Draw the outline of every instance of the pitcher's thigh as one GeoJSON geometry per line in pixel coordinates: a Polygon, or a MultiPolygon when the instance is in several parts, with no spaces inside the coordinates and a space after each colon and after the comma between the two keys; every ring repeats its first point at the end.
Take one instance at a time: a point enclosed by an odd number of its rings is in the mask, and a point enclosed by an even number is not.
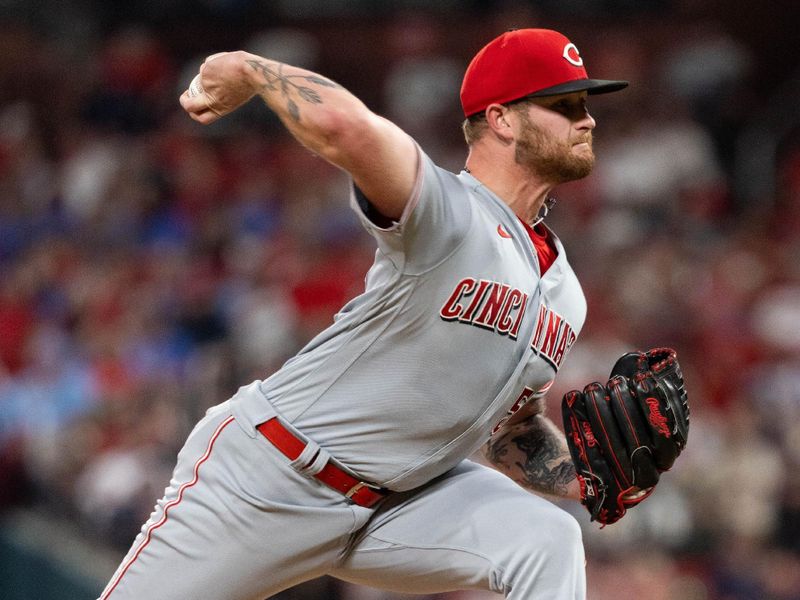
{"type": "Polygon", "coordinates": [[[203,420],[193,432],[181,453],[169,488],[101,596],[101,600],[174,600],[182,598],[207,598],[217,600],[260,600],[290,586],[323,574],[341,553],[355,526],[353,510],[340,494],[300,475],[288,467],[288,461],[264,439],[247,437],[230,415],[221,414],[203,420]]]}
{"type": "Polygon", "coordinates": [[[377,512],[343,563],[331,574],[347,581],[408,593],[434,593],[458,589],[482,589],[505,594],[509,598],[561,600],[583,600],[585,596],[585,566],[580,526],[573,517],[552,503],[524,490],[505,476],[487,467],[466,461],[450,472],[416,493],[395,495],[377,512]]]}

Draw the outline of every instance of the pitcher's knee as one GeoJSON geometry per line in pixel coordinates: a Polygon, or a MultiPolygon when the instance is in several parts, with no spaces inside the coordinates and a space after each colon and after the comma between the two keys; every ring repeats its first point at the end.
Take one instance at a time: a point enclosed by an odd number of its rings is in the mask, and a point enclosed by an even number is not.
{"type": "Polygon", "coordinates": [[[561,509],[557,509],[548,516],[548,523],[552,528],[551,536],[560,541],[561,544],[568,547],[582,546],[582,531],[578,522],[572,515],[561,509]]]}
{"type": "Polygon", "coordinates": [[[514,528],[518,533],[518,545],[506,566],[504,581],[506,592],[509,598],[522,598],[535,597],[559,599],[568,598],[578,598],[585,586],[584,557],[581,528],[576,519],[566,512],[553,506],[553,510],[537,512],[537,518],[514,528]]]}
{"type": "Polygon", "coordinates": [[[541,514],[541,520],[532,528],[527,545],[529,545],[528,552],[537,562],[552,563],[553,569],[563,565],[564,568],[571,568],[570,564],[577,554],[583,555],[582,532],[579,524],[573,516],[563,510],[554,507],[551,511],[541,514]]]}

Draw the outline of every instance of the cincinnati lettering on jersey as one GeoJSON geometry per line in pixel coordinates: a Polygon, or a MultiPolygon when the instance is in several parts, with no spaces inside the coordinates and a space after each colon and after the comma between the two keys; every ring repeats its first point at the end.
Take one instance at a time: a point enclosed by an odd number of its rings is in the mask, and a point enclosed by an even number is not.
{"type": "MultiPolygon", "coordinates": [[[[454,321],[479,327],[516,339],[522,322],[529,296],[520,290],[498,282],[468,277],[460,280],[440,310],[440,317],[446,321],[454,321]]],[[[564,317],[545,305],[540,305],[534,334],[531,344],[532,349],[558,371],[566,355],[576,340],[577,335],[564,317]]]]}
{"type": "Polygon", "coordinates": [[[464,278],[457,285],[440,310],[440,317],[446,321],[456,321],[495,331],[499,334],[508,336],[513,339],[517,337],[529,296],[520,290],[501,283],[482,279],[464,278]]]}
{"type": "Polygon", "coordinates": [[[576,334],[565,318],[545,305],[540,305],[537,317],[537,322],[531,346],[538,355],[546,360],[558,371],[565,357],[577,338],[576,334]]]}

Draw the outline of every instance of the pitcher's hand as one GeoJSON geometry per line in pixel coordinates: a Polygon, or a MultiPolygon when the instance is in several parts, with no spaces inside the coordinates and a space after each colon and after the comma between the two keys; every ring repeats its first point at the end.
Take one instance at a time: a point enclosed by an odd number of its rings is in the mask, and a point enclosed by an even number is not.
{"type": "Polygon", "coordinates": [[[198,76],[191,86],[180,97],[180,104],[191,118],[203,124],[209,124],[234,111],[249,101],[259,90],[252,76],[253,70],[244,61],[259,58],[244,51],[218,53],[209,56],[200,67],[198,76]]]}

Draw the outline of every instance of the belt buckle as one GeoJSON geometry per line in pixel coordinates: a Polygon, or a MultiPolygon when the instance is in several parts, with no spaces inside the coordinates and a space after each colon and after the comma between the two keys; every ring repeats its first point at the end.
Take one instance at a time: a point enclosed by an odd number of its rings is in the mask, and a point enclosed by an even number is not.
{"type": "Polygon", "coordinates": [[[350,499],[363,488],[366,487],[374,490],[378,493],[382,488],[376,485],[361,481],[359,481],[346,492],[345,495],[348,499],[350,499]]]}

